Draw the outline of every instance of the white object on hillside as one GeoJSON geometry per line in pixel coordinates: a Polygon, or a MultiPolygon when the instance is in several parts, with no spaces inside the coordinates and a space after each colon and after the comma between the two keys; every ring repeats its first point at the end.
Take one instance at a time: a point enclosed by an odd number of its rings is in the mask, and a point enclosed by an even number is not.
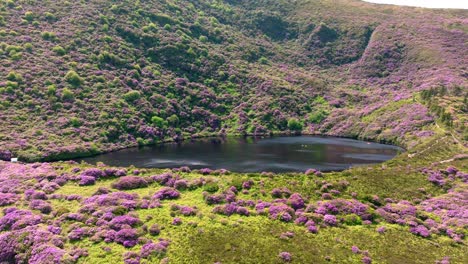
{"type": "Polygon", "coordinates": [[[18,162],[18,158],[11,158],[11,162],[15,163],[18,162]]]}

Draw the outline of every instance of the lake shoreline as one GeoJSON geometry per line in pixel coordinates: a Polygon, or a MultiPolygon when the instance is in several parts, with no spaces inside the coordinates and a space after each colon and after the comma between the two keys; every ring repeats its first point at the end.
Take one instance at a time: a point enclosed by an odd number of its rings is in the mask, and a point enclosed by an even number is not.
{"type": "Polygon", "coordinates": [[[23,157],[19,157],[21,161],[25,163],[44,162],[54,162],[74,160],[82,158],[87,158],[133,148],[148,147],[164,144],[188,141],[197,139],[210,138],[244,137],[269,137],[292,136],[311,136],[330,137],[350,139],[358,140],[368,142],[394,146],[398,147],[402,150],[401,153],[409,151],[408,150],[403,142],[394,142],[390,140],[376,140],[373,138],[362,137],[351,135],[341,135],[322,133],[317,133],[305,131],[301,132],[281,131],[277,132],[272,132],[263,134],[245,133],[216,133],[196,134],[189,137],[185,137],[176,140],[173,138],[167,138],[161,141],[149,144],[140,145],[136,144],[122,146],[114,145],[107,149],[90,150],[71,152],[60,152],[52,156],[40,157],[35,157],[32,159],[24,159],[23,157]]]}
{"type": "Polygon", "coordinates": [[[92,164],[102,163],[113,166],[125,167],[132,166],[143,168],[175,168],[187,166],[193,169],[209,168],[214,169],[226,169],[240,173],[246,173],[268,171],[277,173],[286,172],[300,172],[312,168],[324,171],[342,171],[351,167],[386,162],[401,153],[405,150],[397,146],[341,137],[309,135],[290,135],[256,136],[217,136],[187,139],[182,141],[174,141],[125,149],[98,155],[73,159],[78,162],[86,162],[92,164]]]}

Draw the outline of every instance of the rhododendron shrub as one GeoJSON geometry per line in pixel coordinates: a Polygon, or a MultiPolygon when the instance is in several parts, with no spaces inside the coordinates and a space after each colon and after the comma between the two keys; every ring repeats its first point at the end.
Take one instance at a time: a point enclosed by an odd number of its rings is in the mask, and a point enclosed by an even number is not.
{"type": "Polygon", "coordinates": [[[18,195],[11,193],[0,193],[0,206],[4,206],[13,204],[20,199],[19,195],[18,195]]]}
{"type": "Polygon", "coordinates": [[[196,214],[197,212],[197,208],[195,207],[186,206],[182,206],[176,205],[175,204],[171,206],[171,210],[176,213],[186,216],[192,216],[196,214]]]}
{"type": "Polygon", "coordinates": [[[291,221],[295,215],[295,213],[294,209],[290,207],[285,204],[274,204],[269,207],[268,211],[271,218],[276,219],[287,222],[291,221]]]}
{"type": "Polygon", "coordinates": [[[112,219],[109,223],[109,225],[112,229],[116,230],[119,230],[127,226],[135,227],[141,225],[142,223],[139,219],[130,215],[125,215],[121,216],[117,216],[112,219]]]}
{"type": "Polygon", "coordinates": [[[289,262],[292,260],[292,256],[291,253],[287,252],[281,252],[278,256],[279,258],[285,262],[289,262]]]}
{"type": "Polygon", "coordinates": [[[92,176],[88,176],[84,175],[80,177],[79,185],[85,186],[90,185],[94,185],[96,181],[96,178],[92,176]]]}
{"type": "Polygon", "coordinates": [[[112,183],[112,187],[119,190],[127,190],[140,188],[149,186],[148,185],[148,183],[144,178],[135,176],[126,176],[120,178],[116,181],[112,183]]]}
{"type": "Polygon", "coordinates": [[[41,213],[48,214],[52,211],[52,207],[49,203],[42,200],[33,200],[31,201],[30,202],[30,208],[35,210],[39,210],[41,213]]]}
{"type": "Polygon", "coordinates": [[[136,231],[136,230],[128,228],[124,229],[122,229],[118,231],[115,235],[114,241],[118,243],[123,245],[125,247],[130,247],[128,248],[135,246],[138,242],[138,235],[136,231]]]}
{"type": "Polygon", "coordinates": [[[157,242],[158,243],[151,242],[146,244],[142,246],[141,253],[140,253],[142,258],[148,258],[152,256],[156,256],[161,255],[165,253],[170,243],[167,241],[162,239],[157,242]]]}
{"type": "Polygon", "coordinates": [[[173,189],[174,188],[165,187],[156,192],[153,196],[153,199],[165,200],[168,199],[175,199],[179,198],[180,194],[177,190],[173,189]]]}

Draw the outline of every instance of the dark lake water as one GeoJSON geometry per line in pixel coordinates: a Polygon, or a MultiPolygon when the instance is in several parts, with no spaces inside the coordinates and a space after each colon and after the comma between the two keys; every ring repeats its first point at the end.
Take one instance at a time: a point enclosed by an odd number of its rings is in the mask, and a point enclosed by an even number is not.
{"type": "Polygon", "coordinates": [[[384,162],[392,158],[403,149],[394,146],[343,138],[308,136],[296,136],[292,137],[275,137],[257,138],[249,137],[205,138],[177,143],[171,143],[139,148],[132,148],[87,158],[78,159],[94,164],[99,161],[112,166],[128,166],[132,165],[143,168],[171,168],[187,166],[193,169],[207,168],[216,169],[223,168],[235,172],[303,172],[309,168],[313,168],[323,171],[343,170],[352,166],[384,162]]]}
{"type": "Polygon", "coordinates": [[[308,136],[297,136],[293,137],[273,137],[259,138],[249,137],[205,138],[177,143],[170,143],[138,148],[132,148],[86,158],[78,159],[93,164],[100,162],[113,166],[127,166],[134,165],[141,168],[174,168],[184,166],[188,166],[192,169],[208,168],[215,169],[225,169],[236,172],[260,172],[264,171],[279,172],[303,172],[310,168],[326,171],[341,170],[349,168],[353,166],[383,162],[392,158],[403,149],[394,146],[343,138],[308,136]]]}

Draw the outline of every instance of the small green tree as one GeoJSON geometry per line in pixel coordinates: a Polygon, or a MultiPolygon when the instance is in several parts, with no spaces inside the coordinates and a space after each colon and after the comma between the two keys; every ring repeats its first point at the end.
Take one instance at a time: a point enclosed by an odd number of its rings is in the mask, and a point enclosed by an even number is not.
{"type": "Polygon", "coordinates": [[[56,20],[56,16],[53,14],[49,12],[45,12],[44,15],[46,20],[51,21],[56,20]]]}
{"type": "Polygon", "coordinates": [[[55,41],[57,38],[56,34],[53,32],[48,32],[46,31],[41,33],[41,37],[45,40],[55,41]]]}
{"type": "Polygon", "coordinates": [[[57,88],[56,87],[54,84],[52,84],[48,86],[47,89],[47,95],[50,96],[55,96],[57,88]]]}
{"type": "Polygon", "coordinates": [[[328,114],[325,110],[321,109],[319,109],[309,114],[308,119],[309,122],[314,123],[319,123],[324,120],[327,116],[328,114]]]}
{"type": "Polygon", "coordinates": [[[288,128],[293,131],[302,131],[303,125],[298,119],[294,118],[290,118],[288,121],[288,128]]]}
{"type": "Polygon", "coordinates": [[[172,115],[168,118],[167,117],[167,121],[171,126],[176,127],[179,125],[179,119],[177,115],[174,114],[172,115]]]}
{"type": "Polygon", "coordinates": [[[65,80],[72,85],[76,87],[76,86],[80,86],[84,81],[83,80],[75,71],[71,70],[65,75],[65,80]]]}
{"type": "Polygon", "coordinates": [[[80,127],[82,123],[80,119],[76,117],[71,117],[69,121],[71,126],[76,127],[74,128],[80,127]]]}
{"type": "Polygon", "coordinates": [[[34,20],[34,14],[33,12],[27,11],[26,13],[25,11],[24,19],[30,22],[34,20]]]}
{"type": "Polygon", "coordinates": [[[130,91],[123,95],[123,98],[128,102],[133,102],[139,99],[141,96],[140,92],[135,90],[131,90],[133,91],[130,91]]]}
{"type": "Polygon", "coordinates": [[[12,72],[9,72],[7,76],[7,80],[12,81],[21,82],[22,80],[22,76],[14,71],[10,71],[12,72]]]}
{"type": "Polygon", "coordinates": [[[153,116],[151,119],[152,124],[156,127],[161,128],[165,128],[167,125],[167,121],[166,121],[162,118],[158,116],[153,116]]]}
{"type": "Polygon", "coordinates": [[[259,59],[259,63],[265,65],[269,64],[268,63],[268,59],[266,57],[262,57],[259,59]]]}
{"type": "Polygon", "coordinates": [[[205,36],[200,36],[199,39],[202,43],[204,43],[208,42],[208,38],[205,36]]]}
{"type": "Polygon", "coordinates": [[[73,101],[74,99],[74,94],[70,89],[66,88],[64,88],[62,92],[62,100],[67,101],[73,101]]]}
{"type": "Polygon", "coordinates": [[[24,47],[26,51],[31,52],[33,48],[33,45],[30,43],[26,43],[22,46],[24,47]]]}
{"type": "Polygon", "coordinates": [[[57,55],[62,56],[66,54],[66,52],[64,48],[58,45],[56,46],[51,50],[57,54],[57,55]]]}

